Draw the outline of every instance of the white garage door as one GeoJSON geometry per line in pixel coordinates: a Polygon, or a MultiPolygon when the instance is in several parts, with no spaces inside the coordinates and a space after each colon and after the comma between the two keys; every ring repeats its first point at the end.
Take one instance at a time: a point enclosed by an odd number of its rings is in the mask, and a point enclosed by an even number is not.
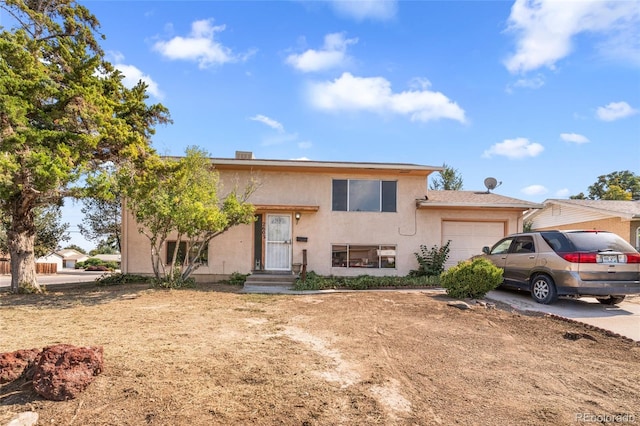
{"type": "Polygon", "coordinates": [[[460,221],[443,221],[442,238],[442,245],[450,240],[450,255],[446,265],[447,268],[455,265],[460,261],[482,253],[482,246],[491,246],[505,236],[505,222],[482,222],[460,221]]]}

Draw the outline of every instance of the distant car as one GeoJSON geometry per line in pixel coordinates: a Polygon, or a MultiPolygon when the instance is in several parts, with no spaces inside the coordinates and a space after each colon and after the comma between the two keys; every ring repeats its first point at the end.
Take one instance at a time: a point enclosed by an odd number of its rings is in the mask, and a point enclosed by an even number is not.
{"type": "Polygon", "coordinates": [[[108,271],[112,270],[108,267],[103,265],[91,265],[86,268],[85,271],[108,271]]]}
{"type": "Polygon", "coordinates": [[[590,296],[594,297],[601,303],[611,305],[620,303],[628,295],[640,295],[640,253],[623,239],[616,234],[604,231],[542,231],[514,234],[499,241],[492,247],[483,247],[483,257],[504,270],[502,286],[528,291],[538,303],[549,304],[555,302],[559,296],[569,296],[573,297],[590,296]]]}

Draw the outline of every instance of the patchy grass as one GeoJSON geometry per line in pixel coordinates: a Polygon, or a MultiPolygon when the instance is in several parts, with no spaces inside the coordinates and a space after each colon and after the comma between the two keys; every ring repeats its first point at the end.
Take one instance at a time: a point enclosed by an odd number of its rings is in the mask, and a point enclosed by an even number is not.
{"type": "Polygon", "coordinates": [[[42,424],[105,425],[183,424],[386,425],[426,424],[522,425],[575,425],[579,412],[596,416],[627,414],[640,418],[640,346],[576,325],[541,316],[531,317],[508,311],[480,308],[463,311],[445,305],[449,298],[436,292],[410,291],[318,294],[297,296],[241,294],[231,286],[212,286],[181,290],[150,289],[144,284],[126,284],[113,287],[90,287],[32,295],[0,294],[0,352],[42,347],[55,343],[104,346],[105,370],[76,401],[56,402],[42,400],[20,381],[0,386],[0,424],[6,424],[15,413],[35,409],[42,424]],[[586,333],[593,338],[566,339],[586,333]]]}

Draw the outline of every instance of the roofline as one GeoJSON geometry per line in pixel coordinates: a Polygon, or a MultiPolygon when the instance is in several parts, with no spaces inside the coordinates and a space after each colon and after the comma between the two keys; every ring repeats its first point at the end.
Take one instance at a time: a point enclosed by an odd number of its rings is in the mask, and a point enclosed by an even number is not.
{"type": "Polygon", "coordinates": [[[473,208],[512,209],[520,209],[525,210],[536,209],[540,209],[544,207],[542,204],[532,203],[513,203],[489,204],[483,203],[461,202],[436,202],[417,199],[416,204],[417,208],[442,207],[460,207],[473,208]]]}
{"type": "MultiPolygon", "coordinates": [[[[294,160],[262,159],[212,158],[209,159],[215,167],[221,169],[257,169],[262,168],[278,170],[294,170],[298,169],[315,170],[336,170],[367,172],[368,171],[383,171],[426,176],[434,172],[444,171],[443,167],[404,163],[350,162],[326,161],[294,160]]],[[[179,159],[184,157],[171,156],[167,156],[163,158],[170,158],[179,159]]]]}
{"type": "MultiPolygon", "coordinates": [[[[636,219],[640,218],[640,214],[634,214],[619,212],[615,212],[611,210],[590,206],[577,204],[566,202],[561,199],[548,199],[543,202],[543,205],[547,203],[554,204],[552,203],[573,207],[583,208],[605,214],[611,216],[619,217],[629,219],[636,219]]],[[[602,201],[622,201],[639,202],[633,200],[599,200],[602,201]]],[[[589,201],[600,201],[598,200],[586,200],[589,201]]]]}

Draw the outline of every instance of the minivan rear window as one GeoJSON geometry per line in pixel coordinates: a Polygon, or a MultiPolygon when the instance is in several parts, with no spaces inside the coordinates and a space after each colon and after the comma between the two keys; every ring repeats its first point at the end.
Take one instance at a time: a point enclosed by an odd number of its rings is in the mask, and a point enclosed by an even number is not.
{"type": "Polygon", "coordinates": [[[628,243],[616,234],[608,232],[584,231],[576,232],[543,232],[541,235],[550,246],[557,252],[599,252],[610,251],[628,253],[637,251],[628,243]]]}

